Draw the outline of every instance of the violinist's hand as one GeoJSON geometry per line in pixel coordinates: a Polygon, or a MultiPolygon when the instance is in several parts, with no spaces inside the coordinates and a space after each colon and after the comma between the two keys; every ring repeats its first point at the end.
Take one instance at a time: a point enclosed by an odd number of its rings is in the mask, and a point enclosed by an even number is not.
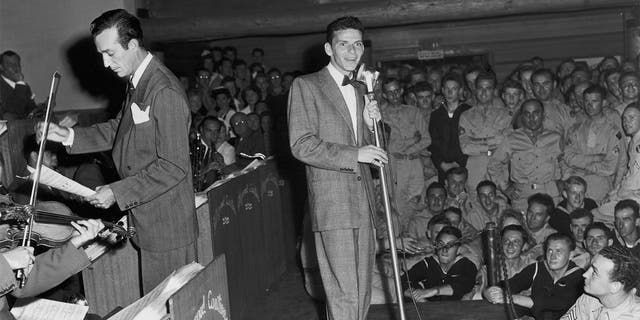
{"type": "Polygon", "coordinates": [[[78,248],[97,237],[101,230],[105,228],[104,224],[100,220],[90,219],[88,220],[83,220],[76,222],[71,222],[71,224],[75,229],[72,235],[71,243],[77,248],[78,248]]]}
{"type": "MultiPolygon", "coordinates": [[[[48,140],[56,142],[63,142],[67,140],[70,134],[70,130],[68,128],[60,126],[54,123],[49,123],[49,129],[47,137],[48,140]]],[[[39,142],[41,142],[43,138],[44,128],[44,122],[38,122],[35,126],[34,131],[35,129],[36,139],[39,142]]]]}
{"type": "Polygon", "coordinates": [[[34,252],[34,247],[28,247],[20,246],[15,248],[8,251],[2,253],[2,255],[9,265],[12,270],[23,269],[27,268],[32,265],[35,259],[34,252]]]}
{"type": "Polygon", "coordinates": [[[109,185],[104,185],[96,188],[96,193],[92,195],[85,198],[90,204],[98,208],[105,209],[109,208],[116,202],[114,193],[113,192],[109,185]]]}

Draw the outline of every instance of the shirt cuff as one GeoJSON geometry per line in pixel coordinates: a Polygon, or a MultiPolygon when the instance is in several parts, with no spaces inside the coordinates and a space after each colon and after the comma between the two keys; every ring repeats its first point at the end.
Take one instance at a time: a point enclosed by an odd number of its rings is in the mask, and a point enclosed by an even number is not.
{"type": "Polygon", "coordinates": [[[16,84],[25,85],[27,85],[25,81],[17,81],[16,84]]]}
{"type": "Polygon", "coordinates": [[[66,140],[62,141],[63,146],[71,146],[73,143],[75,135],[74,130],[71,128],[66,128],[69,130],[69,134],[66,140]]]}

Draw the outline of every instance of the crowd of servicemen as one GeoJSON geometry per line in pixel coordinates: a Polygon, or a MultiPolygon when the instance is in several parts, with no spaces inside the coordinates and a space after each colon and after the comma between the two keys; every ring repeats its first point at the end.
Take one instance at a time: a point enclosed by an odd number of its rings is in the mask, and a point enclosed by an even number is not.
{"type": "MultiPolygon", "coordinates": [[[[488,64],[431,64],[424,67],[413,67],[400,64],[386,68],[379,89],[379,98],[389,153],[392,188],[391,200],[398,245],[406,265],[402,274],[403,298],[424,301],[484,299],[497,304],[505,301],[504,287],[509,286],[513,302],[520,312],[538,319],[592,319],[596,311],[618,320],[640,311],[635,291],[639,284],[640,232],[640,106],[637,102],[640,82],[636,63],[607,56],[592,67],[582,60],[566,59],[553,69],[538,56],[523,62],[501,82],[488,64]],[[495,225],[500,241],[497,266],[501,282],[488,283],[486,253],[480,237],[489,224],[495,225]],[[603,277],[622,285],[624,294],[612,303],[612,290],[594,289],[603,277]]],[[[372,304],[396,301],[389,258],[383,208],[380,204],[376,219],[379,256],[373,286],[372,304]]],[[[377,202],[382,204],[379,188],[377,202]]]]}

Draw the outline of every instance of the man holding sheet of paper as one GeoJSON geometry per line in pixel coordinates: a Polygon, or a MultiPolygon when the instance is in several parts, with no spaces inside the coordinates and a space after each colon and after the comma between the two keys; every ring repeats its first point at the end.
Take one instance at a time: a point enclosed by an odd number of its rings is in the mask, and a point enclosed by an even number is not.
{"type": "MultiPolygon", "coordinates": [[[[142,274],[141,282],[145,293],[151,290],[175,269],[196,260],[196,241],[198,230],[195,211],[190,162],[188,134],[191,118],[187,99],[179,80],[156,58],[143,47],[143,34],[138,19],[124,10],[118,9],[105,12],[91,23],[91,32],[97,49],[105,65],[122,78],[129,80],[129,89],[123,108],[115,119],[89,127],[72,129],[51,124],[47,139],[60,142],[67,147],[70,153],[85,153],[112,150],[112,156],[121,180],[97,188],[95,194],[85,198],[93,205],[100,208],[108,208],[115,204],[122,210],[129,212],[130,221],[137,231],[133,241],[139,252],[142,274]]],[[[43,123],[36,126],[36,132],[41,140],[43,123]]]]}

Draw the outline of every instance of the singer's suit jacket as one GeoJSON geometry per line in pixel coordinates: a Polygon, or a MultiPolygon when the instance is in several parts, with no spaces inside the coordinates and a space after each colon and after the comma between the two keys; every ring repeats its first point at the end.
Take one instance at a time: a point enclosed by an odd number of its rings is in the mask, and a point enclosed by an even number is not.
{"type": "Polygon", "coordinates": [[[160,252],[183,247],[194,242],[198,233],[189,152],[188,134],[191,118],[185,93],[176,77],[154,57],[143,73],[131,98],[126,100],[123,108],[116,118],[90,127],[75,129],[75,137],[69,151],[73,153],[97,152],[112,149],[112,156],[121,180],[109,184],[115,195],[117,204],[121,210],[129,210],[133,225],[137,232],[133,240],[142,250],[160,252]],[[149,120],[136,124],[133,119],[131,109],[134,102],[143,109],[149,107],[149,120]]]}
{"type": "Polygon", "coordinates": [[[291,149],[294,157],[306,164],[312,227],[313,231],[320,231],[355,228],[359,228],[365,223],[371,223],[369,216],[374,210],[373,184],[369,165],[357,163],[358,147],[369,144],[373,137],[363,121],[363,111],[364,105],[363,92],[357,88],[357,129],[353,126],[346,103],[336,83],[326,67],[318,72],[302,76],[295,79],[290,90],[288,116],[291,149]]]}

